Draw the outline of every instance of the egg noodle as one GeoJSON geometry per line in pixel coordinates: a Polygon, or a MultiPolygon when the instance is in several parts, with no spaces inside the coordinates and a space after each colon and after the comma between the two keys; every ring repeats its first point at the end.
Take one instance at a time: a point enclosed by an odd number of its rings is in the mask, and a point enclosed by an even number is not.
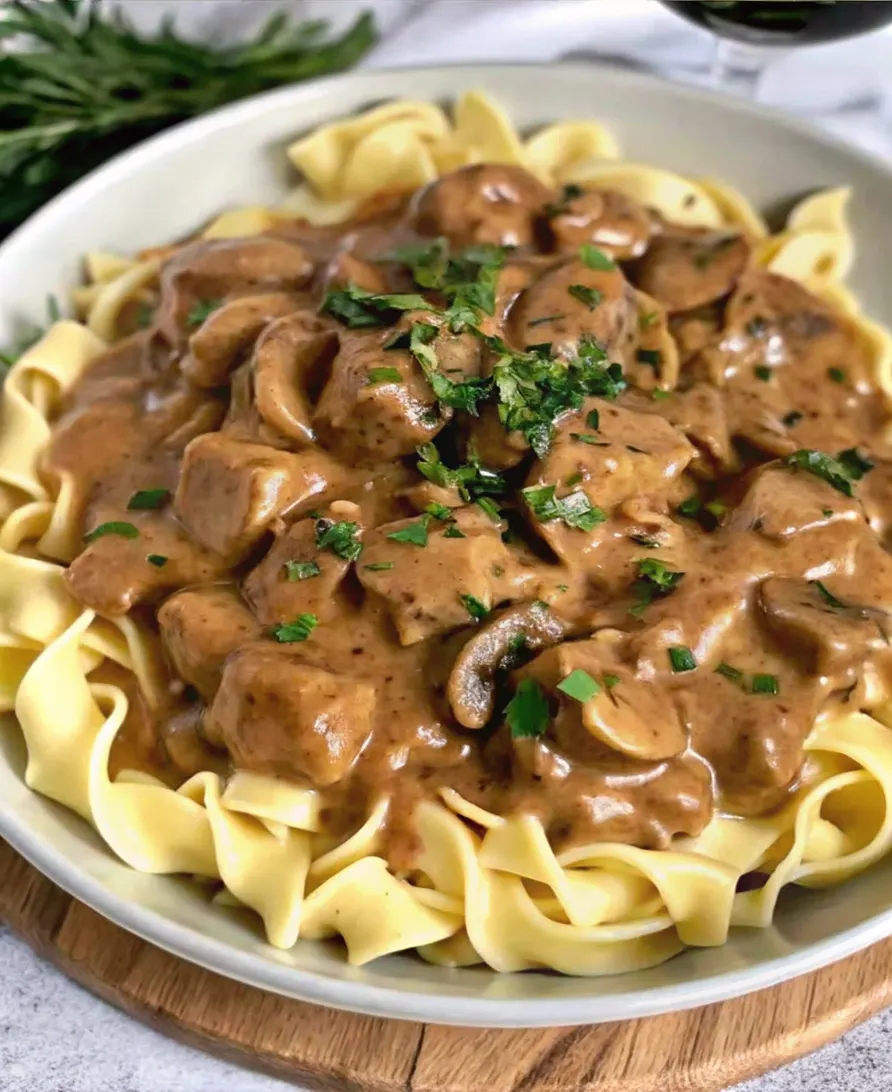
{"type": "MultiPolygon", "coordinates": [[[[0,703],[17,718],[27,746],[27,785],[87,819],[119,858],[141,872],[186,874],[219,882],[217,903],[249,908],[261,917],[270,944],[287,950],[300,939],[343,937],[352,964],[412,948],[437,965],[485,965],[503,972],[542,967],[573,975],[609,974],[655,965],[688,946],[722,945],[731,926],[769,926],[781,888],[791,883],[812,888],[839,883],[886,855],[892,842],[892,707],[819,718],[807,739],[801,785],[777,814],[751,819],[718,814],[698,837],[677,838],[668,852],[594,842],[555,855],[538,818],[490,814],[449,790],[418,806],[414,821],[422,849],[412,876],[393,875],[378,850],[389,801],[381,799],[360,829],[340,845],[321,830],[322,793],[253,773],[197,773],[175,790],[143,772],[125,771],[111,781],[108,754],[128,708],[120,687],[90,679],[104,659],[135,673],[149,706],[158,703],[163,674],[156,636],[132,618],[103,619],[77,605],[63,582],[64,566],[81,548],[73,526],[71,482],[47,479],[39,469],[61,399],[113,338],[121,309],[156,284],[165,248],[132,259],[100,252],[87,255],[88,285],[73,293],[80,321],[60,320],[10,370],[0,401],[0,703]],[[756,871],[769,876],[759,889],[737,892],[740,876],[756,871]]],[[[739,228],[756,238],[755,261],[802,283],[854,317],[872,350],[880,387],[892,396],[892,341],[886,331],[860,314],[857,302],[842,284],[855,251],[845,215],[848,189],[826,190],[796,205],[783,231],[773,236],[745,197],[720,180],[686,178],[657,167],[624,161],[608,132],[593,122],[560,122],[522,139],[499,106],[480,92],[461,97],[451,118],[435,104],[399,101],[320,128],[287,150],[305,180],[279,208],[247,207],[224,212],[202,234],[208,239],[256,234],[289,217],[333,224],[380,191],[413,190],[446,171],[479,161],[523,165],[549,184],[595,183],[616,189],[683,225],[739,228]]]]}

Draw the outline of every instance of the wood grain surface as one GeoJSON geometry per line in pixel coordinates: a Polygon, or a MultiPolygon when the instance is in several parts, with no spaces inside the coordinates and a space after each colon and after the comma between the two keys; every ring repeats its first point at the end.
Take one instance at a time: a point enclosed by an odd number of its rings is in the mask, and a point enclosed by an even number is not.
{"type": "Polygon", "coordinates": [[[299,1083],[334,1092],[666,1092],[716,1092],[816,1049],[892,1002],[892,941],[884,942],[848,960],[792,982],[736,1000],[680,1014],[604,1026],[515,1031],[452,1028],[377,1019],[324,1009],[262,992],[197,968],[123,931],[62,892],[0,840],[0,917],[41,955],[89,990],[158,1030],[228,1060],[299,1083]]]}

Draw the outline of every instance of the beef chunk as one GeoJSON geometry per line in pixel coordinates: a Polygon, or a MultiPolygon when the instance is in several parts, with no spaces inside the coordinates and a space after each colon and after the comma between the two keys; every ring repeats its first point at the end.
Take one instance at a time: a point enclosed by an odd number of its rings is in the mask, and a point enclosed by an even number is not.
{"type": "Polygon", "coordinates": [[[222,737],[236,768],[324,787],[340,781],[349,771],[370,734],[375,701],[375,687],[371,681],[335,674],[301,663],[290,650],[263,643],[246,646],[231,656],[225,666],[222,682],[207,717],[208,735],[222,737]]]}
{"type": "Polygon", "coordinates": [[[293,506],[322,492],[331,485],[332,462],[320,453],[310,450],[296,455],[260,445],[239,442],[223,434],[208,434],[193,440],[186,449],[175,501],[176,514],[193,537],[234,564],[242,560],[259,541],[275,519],[293,506]]]}
{"type": "Polygon", "coordinates": [[[195,688],[206,701],[211,701],[218,688],[224,662],[230,653],[260,635],[260,625],[232,585],[217,584],[183,590],[170,597],[158,611],[158,621],[165,650],[177,675],[195,688]]]}
{"type": "Polygon", "coordinates": [[[561,251],[576,251],[583,243],[591,243],[618,259],[625,260],[639,257],[646,249],[651,236],[652,226],[651,216],[644,208],[620,192],[608,189],[581,190],[578,186],[564,187],[564,195],[552,207],[553,214],[548,219],[549,236],[554,249],[561,251]]]}
{"type": "Polygon", "coordinates": [[[633,273],[633,281],[647,293],[657,299],[670,311],[689,311],[721,298],[732,291],[746,268],[751,252],[750,244],[743,235],[700,229],[674,230],[655,237],[643,258],[638,263],[633,273]]]}

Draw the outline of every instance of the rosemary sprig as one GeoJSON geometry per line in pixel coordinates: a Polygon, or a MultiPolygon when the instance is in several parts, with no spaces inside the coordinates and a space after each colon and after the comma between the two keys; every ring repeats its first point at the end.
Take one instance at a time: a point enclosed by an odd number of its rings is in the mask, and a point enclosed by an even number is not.
{"type": "Polygon", "coordinates": [[[156,35],[143,38],[120,13],[100,17],[100,0],[9,0],[0,13],[0,52],[0,89],[0,237],[4,236],[55,194],[115,154],[171,125],[246,96],[283,85],[343,70],[358,61],[377,40],[372,14],[365,13],[341,36],[327,40],[327,24],[322,20],[293,25],[285,13],[274,15],[256,37],[238,45],[218,48],[184,40],[176,34],[171,20],[165,21],[156,35]],[[15,39],[14,50],[5,45],[15,39]]]}

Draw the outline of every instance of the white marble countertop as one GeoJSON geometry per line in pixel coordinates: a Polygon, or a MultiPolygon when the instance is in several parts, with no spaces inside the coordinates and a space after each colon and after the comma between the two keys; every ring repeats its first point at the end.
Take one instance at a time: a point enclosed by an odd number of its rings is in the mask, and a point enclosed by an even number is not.
{"type": "MultiPolygon", "coordinates": [[[[170,0],[125,0],[123,5],[142,26],[150,26],[172,8],[184,28],[197,35],[239,35],[284,5],[343,24],[358,7],[375,7],[385,38],[366,63],[383,66],[465,60],[554,59],[562,57],[627,58],[675,78],[708,82],[712,44],[708,36],[680,22],[650,0],[170,0]]],[[[0,1092],[240,1092],[274,1092],[292,1087],[278,1080],[240,1070],[168,1040],[89,995],[39,959],[6,930],[0,927],[0,1092]]],[[[892,33],[884,32],[852,42],[806,50],[776,64],[763,83],[763,99],[803,114],[864,147],[892,157],[892,33]]],[[[892,1092],[892,1009],[812,1055],[739,1088],[740,1092],[892,1092]]]]}

